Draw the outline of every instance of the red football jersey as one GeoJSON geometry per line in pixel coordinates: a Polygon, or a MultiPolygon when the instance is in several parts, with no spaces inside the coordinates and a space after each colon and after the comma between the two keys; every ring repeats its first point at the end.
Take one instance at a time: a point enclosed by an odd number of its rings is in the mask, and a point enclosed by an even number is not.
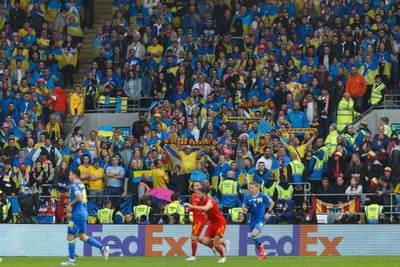
{"type": "Polygon", "coordinates": [[[206,206],[207,204],[211,204],[212,206],[213,207],[206,212],[205,213],[208,219],[210,224],[217,224],[222,225],[226,224],[226,221],[223,215],[222,215],[217,203],[216,202],[212,197],[208,196],[207,196],[204,202],[200,201],[199,202],[198,206],[206,206]]]}
{"type": "MultiPolygon", "coordinates": [[[[197,221],[204,222],[206,221],[206,217],[203,211],[192,209],[191,210],[193,213],[193,222],[199,222],[197,221]]],[[[199,203],[200,201],[196,193],[193,193],[191,197],[191,204],[194,206],[200,206],[199,203]]]]}

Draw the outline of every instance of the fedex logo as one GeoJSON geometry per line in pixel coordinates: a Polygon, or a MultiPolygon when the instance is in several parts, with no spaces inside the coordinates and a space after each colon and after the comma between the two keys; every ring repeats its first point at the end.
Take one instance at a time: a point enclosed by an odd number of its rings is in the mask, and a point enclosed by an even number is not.
{"type": "MultiPolygon", "coordinates": [[[[314,225],[306,226],[294,225],[292,226],[288,226],[284,229],[292,229],[292,232],[285,235],[278,235],[279,239],[272,236],[277,226],[266,227],[263,232],[266,231],[266,235],[262,236],[261,237],[266,253],[270,256],[278,255],[279,256],[328,256],[330,255],[335,256],[341,256],[337,248],[340,243],[343,239],[343,237],[337,237],[329,238],[326,236],[318,236],[318,226],[314,225]]],[[[254,243],[250,235],[248,226],[240,226],[239,247],[239,256],[247,256],[256,253],[254,243]],[[249,246],[255,252],[248,251],[249,246]]]]}
{"type": "MultiPolygon", "coordinates": [[[[186,256],[184,249],[184,245],[190,238],[186,233],[191,233],[186,230],[184,237],[172,237],[170,233],[166,236],[159,236],[167,233],[163,232],[163,225],[158,225],[150,226],[140,225],[133,227],[129,227],[125,226],[121,227],[115,227],[109,228],[106,235],[102,234],[105,226],[101,225],[90,225],[87,230],[87,235],[91,236],[103,244],[110,246],[110,256],[186,256]],[[130,230],[138,233],[133,233],[123,237],[130,230]],[[114,232],[114,235],[108,232],[114,232]]],[[[84,256],[93,256],[93,247],[84,242],[84,256]]]]}

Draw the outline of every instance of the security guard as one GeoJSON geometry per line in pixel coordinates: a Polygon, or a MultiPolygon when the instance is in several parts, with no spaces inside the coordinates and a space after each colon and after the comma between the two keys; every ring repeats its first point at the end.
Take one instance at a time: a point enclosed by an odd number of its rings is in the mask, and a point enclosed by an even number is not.
{"type": "Polygon", "coordinates": [[[9,203],[7,199],[7,195],[0,190],[0,223],[8,223],[12,222],[12,207],[11,203],[9,203]]]}
{"type": "Polygon", "coordinates": [[[241,207],[237,207],[229,209],[228,214],[229,214],[229,218],[232,223],[238,223],[239,221],[239,213],[243,212],[241,207]]]}
{"type": "Polygon", "coordinates": [[[185,222],[185,210],[184,206],[180,204],[179,199],[180,201],[180,193],[178,192],[174,192],[171,196],[171,203],[167,204],[165,208],[165,214],[170,215],[177,213],[178,213],[180,217],[179,222],[180,224],[184,224],[185,222]]]}
{"type": "Polygon", "coordinates": [[[276,186],[280,184],[276,181],[276,177],[274,173],[271,173],[268,178],[268,180],[267,182],[263,182],[261,186],[261,192],[268,196],[268,197],[272,198],[274,194],[276,186]]]}
{"type": "Polygon", "coordinates": [[[277,185],[274,193],[273,200],[276,201],[279,199],[289,200],[292,199],[293,195],[293,186],[289,184],[286,180],[286,177],[283,175],[280,176],[280,181],[279,185],[277,185]]]}
{"type": "Polygon", "coordinates": [[[229,209],[233,207],[239,207],[243,201],[244,197],[244,194],[241,187],[239,183],[234,180],[235,179],[235,175],[233,171],[229,171],[228,170],[226,179],[220,183],[217,193],[217,197],[220,201],[222,206],[223,212],[224,213],[228,212],[229,209]]]}
{"type": "Polygon", "coordinates": [[[99,210],[98,210],[97,214],[98,222],[101,224],[112,224],[113,222],[113,216],[114,212],[112,209],[112,205],[110,200],[106,200],[104,204],[103,205],[103,209],[99,210]]]}
{"type": "Polygon", "coordinates": [[[303,176],[305,168],[303,163],[297,159],[297,155],[295,152],[291,152],[290,155],[291,162],[288,164],[287,169],[288,181],[292,183],[299,183],[298,186],[301,186],[301,184],[299,184],[303,182],[303,176]]]}
{"type": "Polygon", "coordinates": [[[371,93],[371,97],[368,103],[370,105],[368,106],[379,105],[383,100],[383,96],[386,90],[386,85],[382,82],[382,78],[380,75],[376,75],[375,78],[375,83],[372,88],[371,93]]]}
{"type": "Polygon", "coordinates": [[[379,219],[383,216],[384,217],[383,211],[383,207],[377,204],[378,203],[378,199],[377,196],[371,196],[370,199],[370,205],[365,206],[365,213],[368,225],[369,224],[377,224],[379,223],[379,219]]]}
{"type": "Polygon", "coordinates": [[[152,215],[153,210],[152,209],[148,204],[147,206],[147,197],[149,196],[143,196],[140,200],[140,204],[134,207],[133,210],[134,218],[136,218],[137,223],[140,224],[149,224],[153,216],[152,215]]]}
{"type": "Polygon", "coordinates": [[[342,131],[346,126],[347,124],[352,123],[355,117],[355,116],[359,114],[354,110],[354,102],[351,98],[350,94],[348,93],[344,93],[343,96],[338,105],[337,121],[337,125],[338,131],[342,131]]]}
{"type": "Polygon", "coordinates": [[[314,152],[316,153],[312,156],[308,165],[307,172],[307,178],[311,185],[311,192],[314,193],[317,188],[317,187],[321,185],[322,175],[323,164],[323,160],[319,158],[320,156],[318,152],[314,152]]]}

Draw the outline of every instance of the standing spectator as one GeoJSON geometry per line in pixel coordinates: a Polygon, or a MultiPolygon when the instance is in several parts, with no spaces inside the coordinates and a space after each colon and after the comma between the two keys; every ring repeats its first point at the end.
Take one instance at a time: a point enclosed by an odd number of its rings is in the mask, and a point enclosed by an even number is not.
{"type": "Polygon", "coordinates": [[[77,45],[73,42],[72,35],[68,34],[65,39],[61,47],[62,52],[63,56],[63,60],[64,66],[63,71],[64,83],[64,87],[70,86],[72,89],[74,85],[73,74],[75,70],[77,64],[78,58],[78,50],[77,45]]]}
{"type": "Polygon", "coordinates": [[[55,83],[55,89],[54,87],[51,91],[51,99],[45,103],[47,104],[45,105],[52,105],[52,111],[56,116],[57,121],[61,123],[62,125],[62,130],[64,137],[67,132],[67,117],[66,119],[67,113],[67,94],[64,89],[63,89],[58,86],[58,82],[55,83]]]}
{"type": "Polygon", "coordinates": [[[7,160],[4,160],[4,167],[2,171],[0,173],[0,191],[1,191],[7,196],[16,196],[18,191],[17,190],[17,185],[15,182],[15,173],[12,169],[11,166],[11,162],[9,159],[5,159],[7,160]]]}
{"type": "Polygon", "coordinates": [[[397,138],[392,138],[391,142],[392,144],[392,150],[390,153],[388,163],[388,167],[390,167],[392,172],[392,176],[391,176],[395,184],[399,183],[400,175],[400,163],[399,165],[400,159],[400,150],[399,139],[397,138]]]}
{"type": "Polygon", "coordinates": [[[367,86],[365,80],[365,79],[362,75],[358,73],[358,70],[354,65],[351,69],[351,74],[348,78],[346,84],[346,93],[349,93],[353,100],[355,105],[355,110],[358,112],[362,113],[364,109],[362,105],[363,105],[363,96],[366,92],[367,86]]]}
{"type": "Polygon", "coordinates": [[[89,186],[90,190],[88,195],[92,197],[95,198],[90,201],[100,206],[103,200],[100,196],[104,194],[104,190],[105,176],[104,170],[100,165],[101,160],[98,158],[94,158],[93,161],[93,168],[90,169],[90,177],[89,186]]]}
{"type": "Polygon", "coordinates": [[[73,157],[74,159],[74,154],[76,153],[79,148],[81,143],[85,143],[85,137],[83,134],[82,127],[80,126],[76,126],[74,129],[74,131],[68,143],[68,148],[72,159],[73,157]]]}
{"type": "Polygon", "coordinates": [[[163,164],[161,160],[157,159],[154,162],[155,169],[152,170],[152,172],[151,176],[153,177],[153,184],[154,188],[167,188],[167,184],[169,183],[169,179],[167,174],[163,169],[163,164]]]}
{"type": "Polygon", "coordinates": [[[38,148],[32,158],[33,163],[34,162],[39,159],[43,152],[44,153],[46,154],[46,158],[51,162],[52,166],[57,167],[61,165],[62,161],[62,155],[58,149],[53,145],[50,138],[46,137],[43,145],[39,147],[38,148]]]}
{"type": "Polygon", "coordinates": [[[105,172],[107,177],[107,187],[106,194],[113,197],[109,197],[113,204],[115,204],[119,205],[121,199],[120,196],[122,195],[123,191],[123,180],[125,176],[125,173],[124,168],[119,166],[118,164],[119,162],[118,157],[114,156],[112,158],[112,165],[105,168],[105,172]]]}
{"type": "Polygon", "coordinates": [[[75,89],[75,90],[70,96],[70,110],[72,117],[73,115],[72,125],[74,126],[81,116],[83,115],[84,111],[84,98],[82,95],[82,90],[80,86],[76,86],[75,89]]]}

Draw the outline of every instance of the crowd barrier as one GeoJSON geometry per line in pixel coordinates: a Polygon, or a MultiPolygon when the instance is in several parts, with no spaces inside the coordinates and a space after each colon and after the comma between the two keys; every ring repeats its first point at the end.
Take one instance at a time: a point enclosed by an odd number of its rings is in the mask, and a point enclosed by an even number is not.
{"type": "MultiPolygon", "coordinates": [[[[400,246],[394,246],[398,241],[397,233],[399,225],[384,225],[380,226],[360,225],[272,225],[264,228],[261,234],[261,239],[269,256],[342,256],[365,255],[400,255],[400,246]]],[[[101,242],[110,246],[110,256],[189,256],[191,252],[191,243],[190,239],[191,225],[88,225],[87,231],[88,235],[93,237],[101,242]]],[[[66,236],[67,230],[67,225],[2,225],[0,232],[1,240],[7,240],[7,246],[0,246],[0,256],[65,256],[68,251],[66,236]]],[[[228,256],[256,256],[256,250],[249,231],[249,225],[227,225],[225,239],[231,240],[231,250],[228,256]]],[[[99,250],[81,242],[76,242],[77,256],[100,256],[99,250]]],[[[210,249],[199,245],[198,256],[212,256],[213,254],[210,249]]]]}

